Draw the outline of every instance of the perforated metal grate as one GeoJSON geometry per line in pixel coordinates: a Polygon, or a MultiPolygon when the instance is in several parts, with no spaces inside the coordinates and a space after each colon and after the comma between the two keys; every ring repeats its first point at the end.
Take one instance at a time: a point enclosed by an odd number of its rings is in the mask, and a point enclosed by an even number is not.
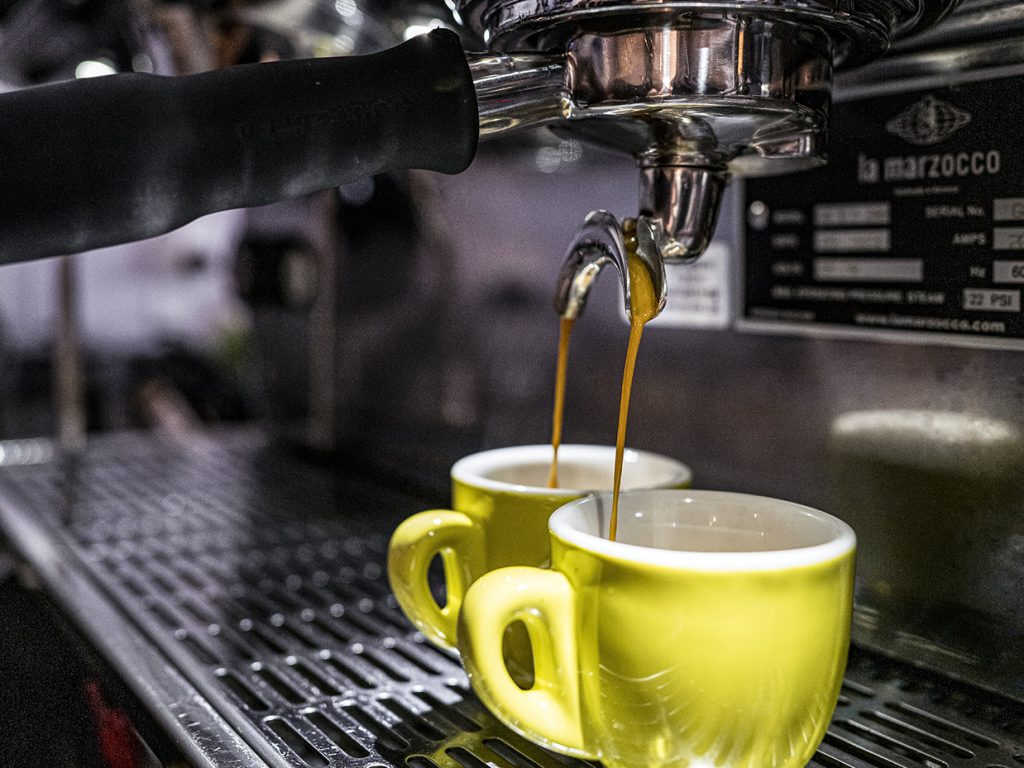
{"type": "MultiPolygon", "coordinates": [[[[408,766],[412,768],[570,768],[586,764],[543,751],[499,725],[475,699],[455,658],[426,644],[398,611],[383,571],[388,536],[399,519],[426,506],[423,501],[346,472],[313,467],[261,447],[257,439],[226,439],[194,450],[174,449],[133,436],[100,442],[78,466],[60,468],[51,461],[2,467],[0,521],[25,516],[46,520],[45,528],[69,554],[68,565],[96,583],[265,762],[278,766],[408,766]]],[[[813,763],[819,768],[1021,768],[1024,764],[1024,706],[855,649],[833,724],[813,763]]],[[[144,674],[140,669],[123,668],[125,676],[144,674]]]]}

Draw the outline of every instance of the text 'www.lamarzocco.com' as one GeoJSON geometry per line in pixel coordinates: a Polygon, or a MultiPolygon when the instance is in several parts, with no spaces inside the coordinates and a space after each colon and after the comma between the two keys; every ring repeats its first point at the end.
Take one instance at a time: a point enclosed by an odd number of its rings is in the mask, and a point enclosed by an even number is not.
{"type": "Polygon", "coordinates": [[[860,325],[919,330],[971,333],[1006,334],[1005,322],[1000,321],[978,320],[965,319],[909,316],[892,313],[885,314],[857,313],[854,317],[855,322],[860,325]]]}

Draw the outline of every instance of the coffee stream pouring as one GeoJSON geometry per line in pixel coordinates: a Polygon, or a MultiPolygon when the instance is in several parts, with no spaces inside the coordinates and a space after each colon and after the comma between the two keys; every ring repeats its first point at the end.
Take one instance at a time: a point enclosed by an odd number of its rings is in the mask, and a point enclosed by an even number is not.
{"type": "MultiPolygon", "coordinates": [[[[420,167],[455,174],[470,165],[478,140],[541,125],[635,156],[640,170],[639,254],[660,278],[662,260],[689,260],[699,256],[712,236],[723,188],[730,176],[779,174],[824,163],[833,68],[880,56],[894,37],[927,26],[949,12],[957,0],[733,0],[725,2],[594,0],[463,0],[458,11],[491,50],[484,54],[465,54],[456,35],[441,29],[375,55],[253,64],[181,77],[129,74],[30,88],[0,96],[0,263],[81,251],[161,234],[207,213],[299,196],[381,172],[420,167]]],[[[581,233],[616,229],[603,214],[589,218],[581,233]]],[[[605,242],[609,255],[622,243],[605,242]]]]}

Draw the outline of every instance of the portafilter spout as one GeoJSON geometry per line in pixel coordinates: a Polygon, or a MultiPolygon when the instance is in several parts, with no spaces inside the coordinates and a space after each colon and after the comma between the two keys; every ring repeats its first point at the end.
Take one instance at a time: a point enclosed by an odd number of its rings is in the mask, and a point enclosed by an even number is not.
{"type": "Polygon", "coordinates": [[[632,316],[631,287],[632,282],[628,260],[631,250],[637,261],[636,267],[647,271],[657,298],[657,312],[661,311],[666,303],[667,293],[664,265],[656,240],[656,232],[650,221],[643,217],[637,219],[629,236],[636,238],[632,248],[627,248],[625,229],[611,213],[598,210],[589,213],[570,244],[559,276],[554,305],[556,312],[565,319],[575,320],[583,312],[591,287],[598,276],[607,266],[613,266],[619,275],[627,318],[632,316]]]}

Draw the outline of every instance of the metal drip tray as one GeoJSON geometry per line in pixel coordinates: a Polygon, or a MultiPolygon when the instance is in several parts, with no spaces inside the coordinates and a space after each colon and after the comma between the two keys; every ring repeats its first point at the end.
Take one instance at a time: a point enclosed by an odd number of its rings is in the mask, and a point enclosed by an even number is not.
{"type": "MultiPolygon", "coordinates": [[[[0,524],[11,542],[195,765],[226,766],[473,768],[571,768],[585,763],[546,752],[505,729],[476,700],[456,659],[427,645],[398,611],[383,571],[387,540],[396,522],[430,503],[338,468],[314,467],[267,448],[253,434],[226,435],[183,449],[135,435],[96,440],[84,458],[72,464],[55,461],[48,443],[0,443],[0,524]]],[[[835,720],[812,765],[827,768],[1017,768],[1024,765],[1024,705],[854,648],[835,720]]]]}

